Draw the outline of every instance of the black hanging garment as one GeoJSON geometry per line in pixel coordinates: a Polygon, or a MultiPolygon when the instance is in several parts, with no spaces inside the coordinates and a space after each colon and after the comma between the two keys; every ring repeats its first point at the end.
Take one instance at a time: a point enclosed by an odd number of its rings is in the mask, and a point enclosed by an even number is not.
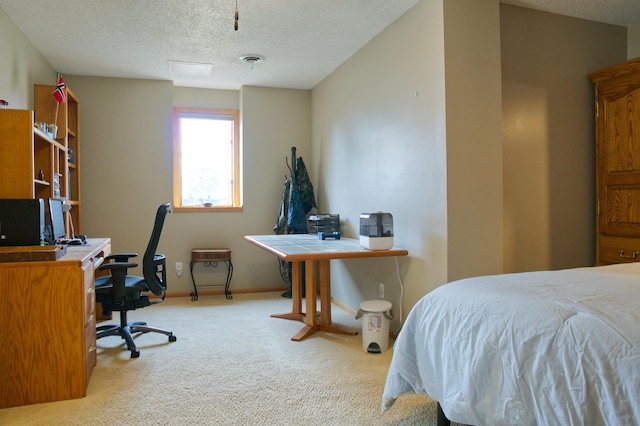
{"type": "MultiPolygon", "coordinates": [[[[274,230],[275,234],[304,234],[308,233],[307,222],[307,213],[313,208],[317,208],[313,191],[313,186],[311,182],[304,162],[301,157],[296,159],[296,148],[292,146],[291,177],[285,180],[278,216],[274,230]]],[[[292,289],[291,263],[279,260],[281,276],[289,285],[289,290],[281,295],[284,297],[292,297],[292,289]]],[[[304,262],[302,265],[302,296],[305,297],[304,269],[304,262]]]]}

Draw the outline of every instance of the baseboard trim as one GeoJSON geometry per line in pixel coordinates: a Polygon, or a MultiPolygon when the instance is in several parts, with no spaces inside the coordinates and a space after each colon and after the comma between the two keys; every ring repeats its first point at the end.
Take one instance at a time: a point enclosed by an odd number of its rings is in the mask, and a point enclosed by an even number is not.
{"type": "MultiPolygon", "coordinates": [[[[237,289],[231,289],[231,294],[247,294],[254,293],[275,292],[279,291],[283,292],[289,289],[287,287],[271,287],[267,288],[259,288],[237,289]]],[[[222,289],[216,290],[212,289],[208,290],[202,290],[198,289],[198,296],[213,295],[224,295],[224,290],[222,289]]],[[[192,292],[172,292],[166,294],[166,298],[181,297],[190,297],[192,292]]]]}
{"type": "Polygon", "coordinates": [[[338,300],[332,297],[331,299],[333,304],[334,304],[339,307],[343,310],[348,313],[354,317],[357,315],[357,311],[356,311],[350,307],[338,300]]]}

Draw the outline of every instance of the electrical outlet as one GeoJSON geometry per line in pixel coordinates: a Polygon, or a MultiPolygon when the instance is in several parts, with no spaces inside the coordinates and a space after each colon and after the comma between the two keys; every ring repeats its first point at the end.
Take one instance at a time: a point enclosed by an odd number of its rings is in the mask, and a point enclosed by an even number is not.
{"type": "Polygon", "coordinates": [[[379,283],[379,297],[380,299],[384,299],[385,296],[383,295],[385,294],[384,283],[379,283]]]}
{"type": "Polygon", "coordinates": [[[176,262],[176,266],[175,267],[176,271],[176,275],[179,277],[181,277],[182,276],[183,268],[182,262],[176,262]]]}

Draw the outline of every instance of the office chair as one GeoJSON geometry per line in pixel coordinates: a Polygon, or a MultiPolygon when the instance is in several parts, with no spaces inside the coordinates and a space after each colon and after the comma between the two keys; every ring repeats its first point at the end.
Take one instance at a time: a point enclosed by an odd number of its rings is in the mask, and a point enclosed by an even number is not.
{"type": "Polygon", "coordinates": [[[134,342],[132,334],[137,333],[157,332],[167,335],[170,342],[176,341],[176,336],[170,331],[148,326],[146,322],[128,322],[126,312],[164,301],[166,289],[166,262],[165,255],[156,253],[157,248],[166,215],[171,211],[171,204],[165,203],[158,208],[150,240],[144,254],[142,263],[143,277],[128,275],[128,269],[139,265],[128,260],[137,256],[137,253],[117,253],[105,257],[105,263],[98,267],[100,271],[109,270],[111,275],[96,278],[95,285],[96,301],[102,304],[104,315],[110,315],[112,311],[120,311],[120,324],[100,326],[96,328],[96,339],[113,335],[119,335],[127,342],[127,347],[131,352],[131,358],[137,358],[140,354],[134,342]],[[150,301],[149,292],[161,297],[150,301]]]}

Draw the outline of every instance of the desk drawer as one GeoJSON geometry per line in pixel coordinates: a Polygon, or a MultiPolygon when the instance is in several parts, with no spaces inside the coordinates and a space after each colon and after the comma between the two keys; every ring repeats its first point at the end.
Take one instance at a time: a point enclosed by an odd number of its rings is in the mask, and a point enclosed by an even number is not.
{"type": "Polygon", "coordinates": [[[85,305],[84,303],[85,311],[85,322],[95,313],[95,293],[94,286],[92,285],[85,289],[85,305]]]}
{"type": "Polygon", "coordinates": [[[83,268],[83,279],[85,300],[84,304],[85,314],[85,322],[94,314],[95,310],[95,295],[94,272],[93,265],[94,264],[90,263],[83,268]]]}
{"type": "Polygon", "coordinates": [[[93,314],[85,325],[84,333],[86,362],[85,363],[85,370],[86,386],[88,384],[92,371],[95,366],[97,362],[96,330],[96,324],[95,317],[93,314]]]}

